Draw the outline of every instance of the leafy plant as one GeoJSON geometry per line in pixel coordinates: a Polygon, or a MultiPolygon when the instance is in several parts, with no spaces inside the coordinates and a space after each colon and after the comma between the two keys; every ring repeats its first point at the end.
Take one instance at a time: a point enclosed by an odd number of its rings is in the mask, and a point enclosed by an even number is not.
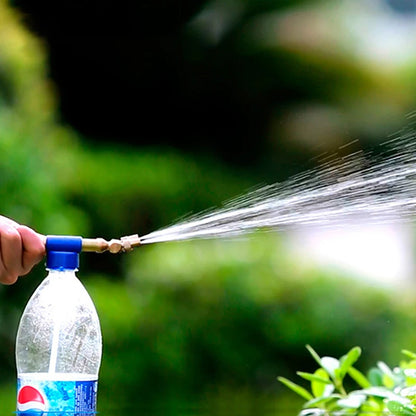
{"type": "Polygon", "coordinates": [[[299,415],[304,416],[324,416],[331,415],[370,416],[380,414],[391,414],[397,416],[416,416],[416,354],[407,350],[401,351],[408,359],[401,362],[399,366],[391,368],[385,363],[381,361],[365,375],[353,366],[361,355],[361,348],[355,347],[339,359],[327,356],[320,357],[312,347],[308,345],[306,347],[320,367],[313,373],[297,372],[300,377],[310,382],[310,391],[303,387],[283,377],[278,377],[279,381],[306,400],[299,415]],[[347,392],[346,384],[346,376],[359,387],[347,392]]]}

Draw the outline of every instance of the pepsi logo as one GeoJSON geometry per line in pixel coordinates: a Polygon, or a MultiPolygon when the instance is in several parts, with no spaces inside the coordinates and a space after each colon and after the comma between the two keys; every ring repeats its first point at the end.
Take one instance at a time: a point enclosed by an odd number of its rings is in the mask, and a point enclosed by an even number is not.
{"type": "Polygon", "coordinates": [[[25,412],[26,415],[32,414],[34,415],[46,411],[46,405],[45,400],[41,392],[35,388],[28,385],[24,386],[19,390],[17,400],[17,408],[18,412],[25,412]]]}

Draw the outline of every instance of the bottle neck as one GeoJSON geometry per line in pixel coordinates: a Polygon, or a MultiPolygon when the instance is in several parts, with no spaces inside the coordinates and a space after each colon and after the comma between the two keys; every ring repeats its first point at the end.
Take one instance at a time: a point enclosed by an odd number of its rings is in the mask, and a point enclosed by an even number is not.
{"type": "Polygon", "coordinates": [[[47,269],[49,278],[66,280],[71,278],[76,277],[76,273],[77,269],[47,269]]]}

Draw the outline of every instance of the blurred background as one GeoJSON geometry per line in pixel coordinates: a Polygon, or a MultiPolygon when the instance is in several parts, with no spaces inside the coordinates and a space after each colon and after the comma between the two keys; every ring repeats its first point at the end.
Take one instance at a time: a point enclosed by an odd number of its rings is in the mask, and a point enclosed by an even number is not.
{"type": "MultiPolygon", "coordinates": [[[[404,129],[416,107],[416,0],[221,0],[59,1],[0,0],[0,212],[45,234],[68,234],[109,238],[136,233],[144,235],[189,214],[215,207],[259,184],[275,183],[319,165],[324,155],[369,150],[404,129]]],[[[294,379],[296,370],[311,371],[315,366],[304,346],[309,343],[321,354],[339,356],[356,344],[364,349],[358,367],[363,371],[381,359],[392,365],[399,362],[401,348],[416,350],[413,228],[385,225],[381,227],[364,227],[344,234],[299,229],[294,232],[258,234],[236,239],[151,244],[124,256],[83,254],[79,275],[94,300],[101,320],[104,345],[98,404],[101,415],[131,415],[133,408],[148,414],[297,414],[298,399],[275,380],[280,375],[294,379]]],[[[0,286],[0,408],[5,415],[15,410],[14,341],[19,318],[29,297],[46,273],[41,263],[30,274],[11,287],[0,286]]]]}

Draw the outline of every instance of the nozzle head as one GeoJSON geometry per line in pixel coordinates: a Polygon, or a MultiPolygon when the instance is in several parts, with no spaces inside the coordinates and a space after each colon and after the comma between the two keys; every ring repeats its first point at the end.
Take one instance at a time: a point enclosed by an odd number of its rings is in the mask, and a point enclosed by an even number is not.
{"type": "Polygon", "coordinates": [[[123,244],[123,250],[127,252],[133,250],[133,248],[138,246],[141,245],[140,236],[139,238],[138,234],[134,234],[136,235],[124,236],[126,237],[121,237],[121,241],[123,244]]]}
{"type": "Polygon", "coordinates": [[[124,237],[122,237],[119,239],[114,239],[107,241],[102,238],[97,238],[93,239],[89,238],[82,238],[82,251],[95,252],[100,253],[108,251],[114,254],[131,251],[135,247],[141,244],[138,234],[124,237]]]}

